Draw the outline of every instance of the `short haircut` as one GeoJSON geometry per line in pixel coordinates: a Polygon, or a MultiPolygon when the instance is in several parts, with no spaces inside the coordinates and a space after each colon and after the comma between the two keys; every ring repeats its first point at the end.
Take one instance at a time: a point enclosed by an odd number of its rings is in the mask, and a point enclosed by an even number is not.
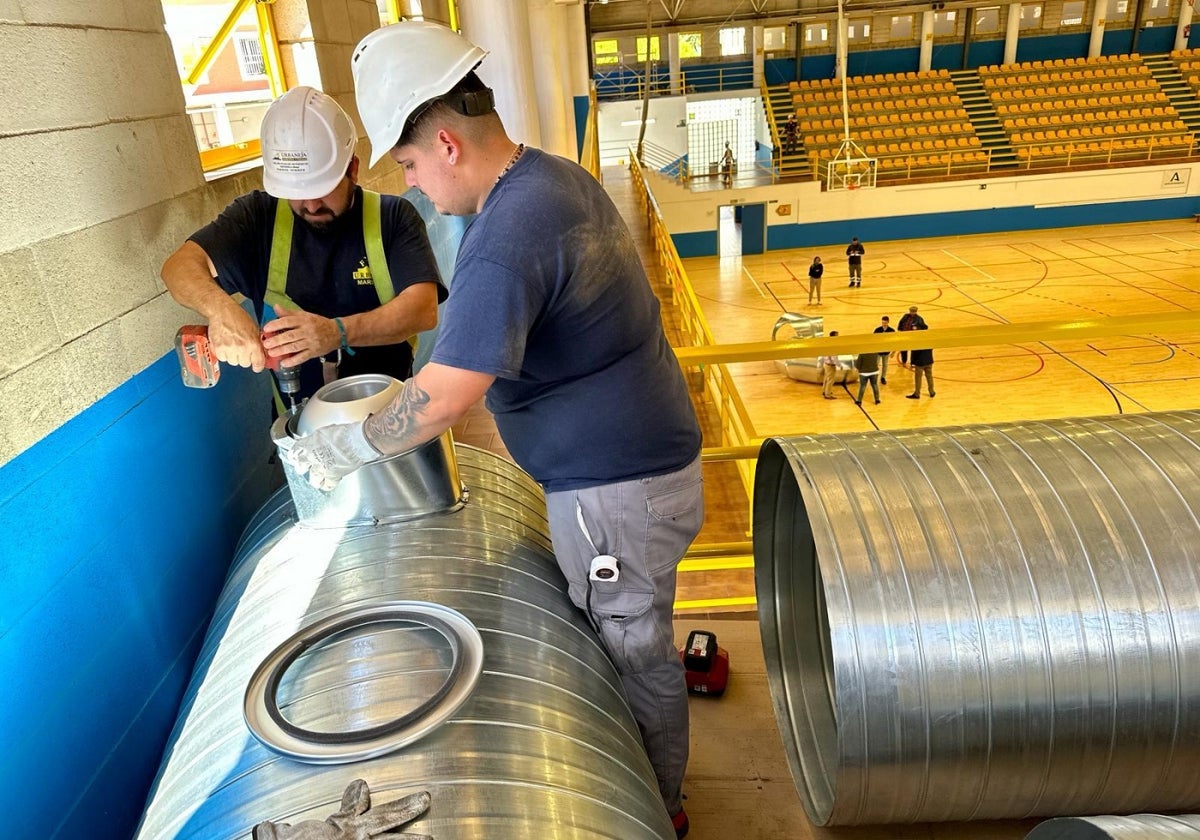
{"type": "Polygon", "coordinates": [[[427,139],[435,125],[450,122],[476,140],[485,127],[482,123],[500,125],[499,118],[495,111],[493,93],[472,70],[446,93],[430,100],[417,109],[409,119],[396,144],[397,148],[427,139]],[[474,118],[482,118],[474,123],[474,118]]]}

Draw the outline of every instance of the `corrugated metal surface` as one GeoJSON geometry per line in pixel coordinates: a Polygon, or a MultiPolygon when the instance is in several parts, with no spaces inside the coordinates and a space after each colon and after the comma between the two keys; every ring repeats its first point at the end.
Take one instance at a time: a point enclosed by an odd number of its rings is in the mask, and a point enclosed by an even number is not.
{"type": "MultiPolygon", "coordinates": [[[[287,491],[275,495],[246,530],[137,837],[141,840],[246,838],[259,820],[322,819],[337,810],[344,787],[354,778],[366,779],[378,804],[417,790],[430,790],[433,804],[426,816],[406,829],[438,838],[670,838],[674,835],[614,670],[580,613],[571,605],[550,550],[542,490],[518,468],[494,455],[458,445],[458,469],[470,497],[460,508],[378,527],[298,527],[287,491]],[[242,721],[243,695],[252,672],[275,647],[300,629],[349,608],[404,600],[437,603],[467,616],[483,638],[484,659],[478,683],[467,701],[445,724],[394,754],[347,764],[315,765],[284,758],[260,745],[242,721]]],[[[399,622],[342,634],[303,654],[287,672],[278,694],[285,717],[300,727],[329,732],[361,732],[414,709],[445,679],[453,658],[442,636],[416,623],[399,622]]]]}
{"type": "Polygon", "coordinates": [[[1184,815],[1168,816],[1153,814],[1140,814],[1131,816],[1104,816],[1084,818],[1079,817],[1053,819],[1040,824],[1029,833],[1026,840],[1198,840],[1200,836],[1200,815],[1184,815]]]}
{"type": "Polygon", "coordinates": [[[754,532],[759,612],[774,704],[795,779],[811,818],[822,825],[1181,810],[1200,803],[1200,413],[1179,413],[767,440],[757,469],[754,532]]]}

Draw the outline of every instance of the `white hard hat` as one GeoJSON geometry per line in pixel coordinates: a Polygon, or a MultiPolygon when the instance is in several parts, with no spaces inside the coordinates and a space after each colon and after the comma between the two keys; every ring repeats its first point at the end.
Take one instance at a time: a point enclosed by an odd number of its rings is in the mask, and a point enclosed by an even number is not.
{"type": "Polygon", "coordinates": [[[305,85],[290,90],[273,102],[263,117],[260,134],[263,163],[263,187],[271,196],[284,199],[307,200],[321,198],[333,191],[345,175],[354,152],[356,133],[350,118],[334,99],[322,92],[305,85]]]}
{"type": "Polygon", "coordinates": [[[428,21],[402,21],[374,30],[359,42],[351,61],[358,110],[371,145],[370,166],[374,166],[398,141],[409,119],[421,105],[448,92],[480,63],[488,53],[444,25],[428,21]]]}

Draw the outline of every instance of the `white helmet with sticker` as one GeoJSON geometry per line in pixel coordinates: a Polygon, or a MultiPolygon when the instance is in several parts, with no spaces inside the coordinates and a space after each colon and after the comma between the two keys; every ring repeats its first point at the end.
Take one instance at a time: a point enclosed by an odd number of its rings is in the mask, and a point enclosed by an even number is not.
{"type": "Polygon", "coordinates": [[[345,175],[353,155],[357,137],[352,121],[332,97],[310,87],[301,86],[290,90],[271,104],[263,118],[260,135],[263,161],[263,187],[271,195],[281,199],[308,200],[322,198],[334,190],[345,175]]]}

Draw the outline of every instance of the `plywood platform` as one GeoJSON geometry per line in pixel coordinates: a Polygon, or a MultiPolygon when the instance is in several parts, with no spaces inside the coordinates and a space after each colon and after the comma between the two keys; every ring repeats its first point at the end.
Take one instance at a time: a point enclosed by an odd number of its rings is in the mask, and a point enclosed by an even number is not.
{"type": "Polygon", "coordinates": [[[772,710],[757,623],[752,621],[683,619],[676,621],[676,644],[682,648],[691,629],[705,629],[715,633],[720,645],[730,653],[731,675],[725,694],[720,698],[691,697],[691,757],[684,789],[691,826],[689,840],[881,840],[1021,840],[1038,820],[827,828],[814,827],[808,820],[792,779],[772,710]]]}

